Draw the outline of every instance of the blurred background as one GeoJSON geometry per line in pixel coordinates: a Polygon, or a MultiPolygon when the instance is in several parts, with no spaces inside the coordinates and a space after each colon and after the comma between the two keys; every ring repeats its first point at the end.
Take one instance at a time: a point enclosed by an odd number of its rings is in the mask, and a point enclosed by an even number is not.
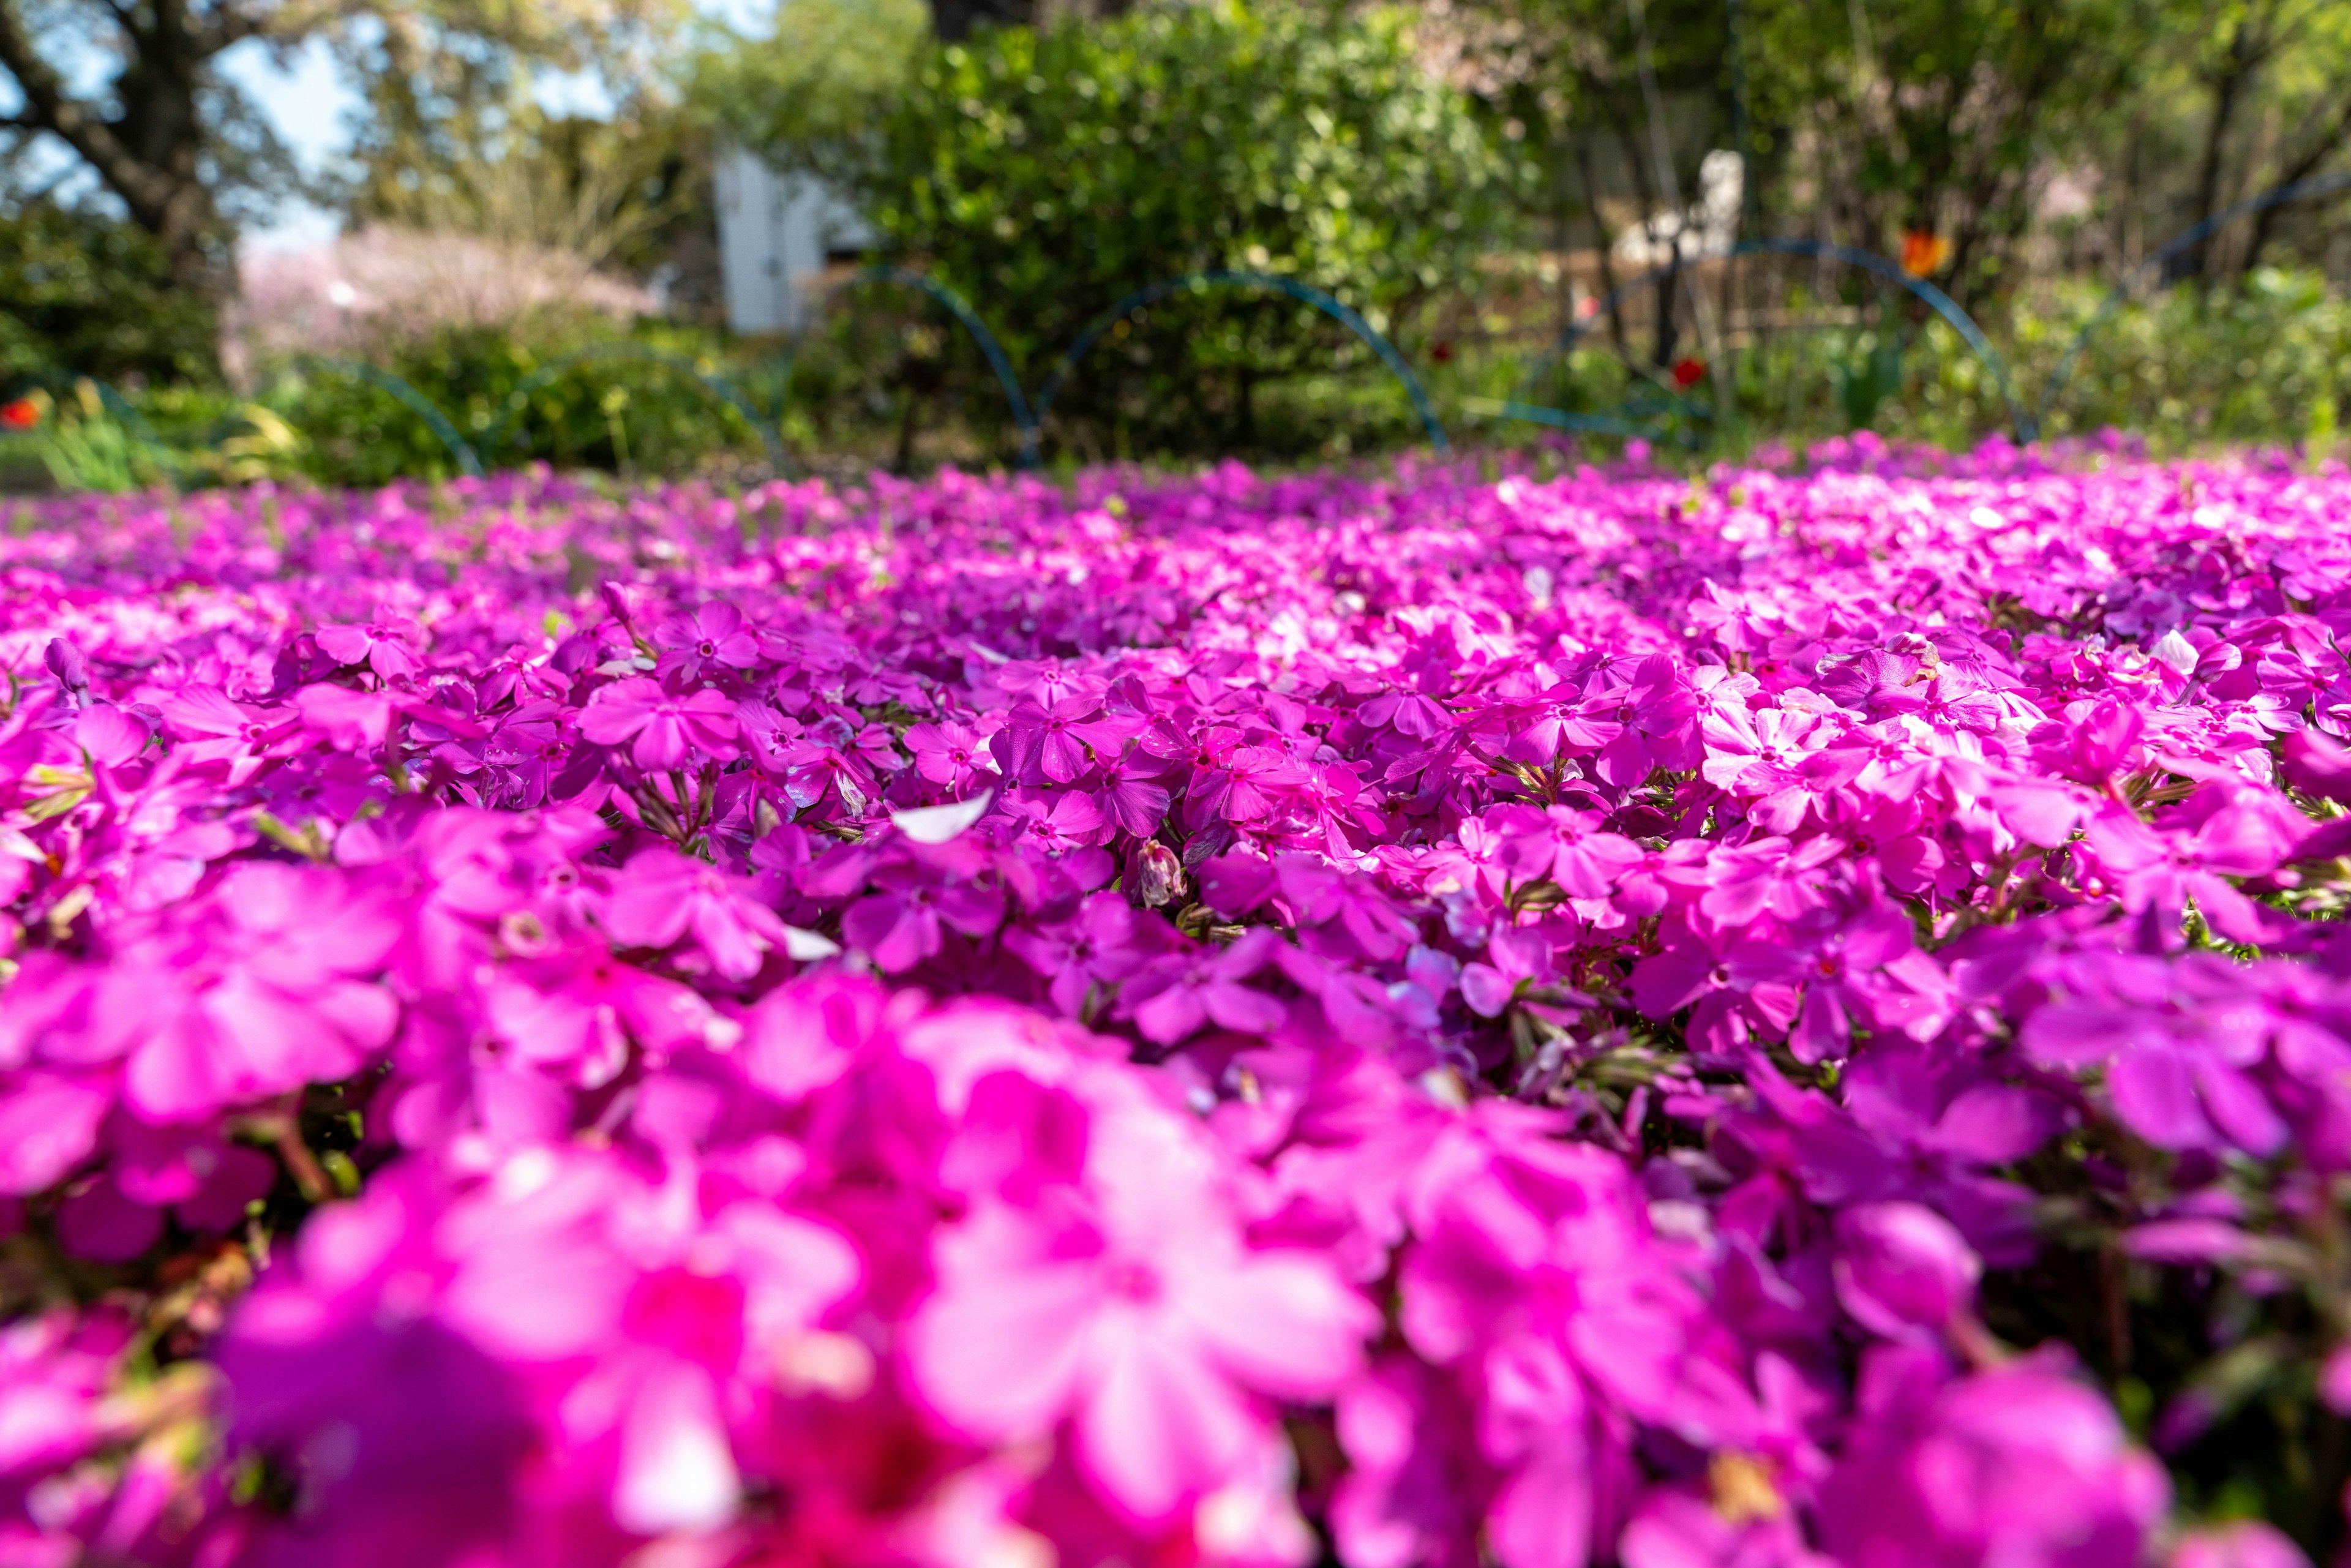
{"type": "Polygon", "coordinates": [[[536,461],[632,477],[1111,460],[1324,462],[1426,443],[1437,426],[1461,446],[1649,444],[1706,457],[1865,432],[1951,444],[2124,428],[2161,452],[2248,441],[2333,451],[2351,375],[2351,6],[2328,0],[1435,0],[1416,6],[1037,0],[789,0],[775,8],[662,0],[0,0],[0,487],[119,489],[266,480],[366,484],[536,461]]]}

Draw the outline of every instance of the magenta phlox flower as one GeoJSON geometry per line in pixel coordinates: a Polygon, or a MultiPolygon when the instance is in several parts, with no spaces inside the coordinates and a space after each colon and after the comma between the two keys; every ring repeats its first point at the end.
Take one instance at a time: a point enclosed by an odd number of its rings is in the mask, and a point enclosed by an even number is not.
{"type": "Polygon", "coordinates": [[[1835,1568],[1834,1561],[1809,1547],[1796,1510],[1784,1506],[1771,1507],[1767,1497],[1707,1496],[1708,1488],[1655,1488],[1646,1494],[1618,1541],[1617,1551],[1625,1568],[1835,1568]]]}
{"type": "Polygon", "coordinates": [[[1638,859],[1639,848],[1620,835],[1602,830],[1600,813],[1562,806],[1545,808],[1505,804],[1492,809],[1484,818],[1489,829],[1504,840],[1503,861],[1520,880],[1550,879],[1573,899],[1598,899],[1609,894],[1616,877],[1638,859]]]}
{"type": "Polygon", "coordinates": [[[885,973],[902,973],[939,954],[948,930],[977,939],[995,934],[1005,917],[1005,897],[1000,885],[977,875],[964,875],[918,861],[892,861],[872,872],[871,891],[848,907],[841,916],[841,936],[848,945],[866,952],[885,973]]]}
{"type": "Polygon", "coordinates": [[[1977,674],[1930,656],[1925,659],[1892,650],[1869,650],[1820,677],[1815,685],[1823,695],[1874,720],[1898,715],[1915,715],[1941,730],[1997,731],[2008,716],[1999,697],[1977,674]]]}
{"type": "Polygon", "coordinates": [[[1449,732],[1456,722],[1453,715],[1437,699],[1419,692],[1384,692],[1365,701],[1355,712],[1360,722],[1373,730],[1390,729],[1415,741],[1426,742],[1449,732]]]}
{"type": "Polygon", "coordinates": [[[989,1442],[1052,1437],[1066,1418],[1080,1469],[1108,1504],[1141,1524],[1162,1520],[1244,1473],[1263,1441],[1270,1414],[1261,1399],[1326,1400],[1353,1376],[1377,1314],[1315,1253],[1247,1246],[1188,1130],[1162,1112],[1136,1110],[1089,1140],[1084,1190],[1028,1207],[985,1200],[935,1243],[938,1291],[909,1324],[906,1354],[914,1385],[945,1424],[989,1442]]]}
{"type": "Polygon", "coordinates": [[[1141,919],[1124,898],[1105,892],[1088,895],[1071,919],[1040,926],[1016,925],[1005,932],[1004,946],[1047,981],[1047,990],[1056,1007],[1066,1016],[1078,1017],[1098,987],[1107,991],[1134,972],[1152,953],[1155,945],[1148,935],[1157,924],[1141,919]]]}
{"type": "Polygon", "coordinates": [[[386,897],[326,868],[252,861],[231,869],[204,904],[173,913],[179,920],[129,946],[118,964],[95,977],[74,1029],[54,1037],[45,1051],[55,1060],[90,1061],[121,1057],[127,1102],[138,1114],[159,1123],[191,1119],[225,1106],[351,1074],[390,1038],[400,1016],[398,1000],[374,978],[398,938],[401,927],[386,897]]]}
{"type": "Polygon", "coordinates": [[[1711,847],[1702,860],[1668,862],[1658,874],[1671,888],[1698,894],[1691,908],[1698,919],[1693,923],[1710,934],[1738,931],[1767,914],[1783,922],[1792,922],[1827,904],[1829,878],[1823,869],[1844,852],[1844,844],[1834,837],[1823,836],[1794,842],[1776,835],[1729,847],[1711,847]]]}
{"type": "Polygon", "coordinates": [[[329,1560],[377,1568],[498,1549],[517,1525],[512,1483],[535,1437],[521,1387],[495,1359],[455,1332],[432,1311],[438,1267],[426,1240],[437,1204],[425,1182],[396,1179],[373,1184],[359,1202],[321,1213],[235,1314],[218,1354],[235,1413],[226,1438],[235,1452],[275,1456],[304,1506],[296,1516],[262,1525],[251,1545],[254,1561],[279,1565],[329,1560]]]}
{"type": "Polygon", "coordinates": [[[0,1330],[0,1497],[16,1492],[26,1479],[62,1469],[96,1448],[110,1436],[100,1403],[135,1325],[113,1314],[97,1314],[82,1322],[72,1311],[59,1309],[22,1317],[0,1330]]]}
{"type": "Polygon", "coordinates": [[[315,633],[319,647],[341,666],[365,665],[385,682],[402,680],[417,673],[421,666],[414,649],[423,641],[423,631],[412,618],[381,613],[368,623],[321,626],[315,633]]]}
{"type": "Polygon", "coordinates": [[[790,719],[780,720],[771,731],[764,726],[765,710],[745,705],[745,721],[764,748],[763,767],[784,783],[786,798],[799,810],[814,806],[831,792],[852,817],[862,816],[882,791],[881,778],[903,768],[885,727],[853,723],[853,716],[828,715],[805,727],[790,719]]]}
{"type": "Polygon", "coordinates": [[[629,1063],[632,1040],[657,1061],[676,1049],[709,1042],[720,1019],[695,991],[615,958],[601,946],[583,944],[503,966],[483,991],[484,1016],[496,1040],[515,1061],[593,1089],[611,1082],[629,1063]]]}
{"type": "Polygon", "coordinates": [[[1536,929],[1502,929],[1495,931],[1487,944],[1484,958],[1463,964],[1458,980],[1463,1000],[1474,1012],[1484,1018],[1499,1018],[1517,999],[1525,987],[1543,985],[1553,977],[1552,946],[1547,935],[1536,929]]]}
{"type": "Polygon", "coordinates": [[[553,701],[539,700],[521,704],[501,716],[482,747],[485,762],[502,770],[512,790],[511,804],[526,810],[546,803],[572,758],[574,713],[553,701]]]}
{"type": "Polygon", "coordinates": [[[1074,850],[1092,847],[1109,837],[1113,830],[1091,798],[1076,790],[1059,790],[1049,794],[1021,790],[1008,793],[1001,806],[1012,821],[1012,842],[1050,858],[1058,858],[1074,850]]]}
{"type": "Polygon", "coordinates": [[[2068,705],[2064,716],[2038,727],[2030,734],[2037,760],[2050,770],[2094,787],[2103,786],[2112,778],[2144,763],[2147,719],[2137,707],[2109,695],[2094,702],[2085,700],[2068,705]]]}
{"type": "Polygon", "coordinates": [[[1205,955],[1176,954],[1152,960],[1136,972],[1122,988],[1117,1015],[1132,1020],[1144,1039],[1162,1045],[1176,1045],[1209,1024],[1243,1034],[1266,1034],[1280,1027],[1288,1012],[1283,1001],[1246,983],[1271,962],[1280,939],[1268,927],[1252,927],[1228,947],[1205,955]]]}
{"type": "Polygon", "coordinates": [[[379,695],[331,685],[306,686],[294,695],[294,706],[305,725],[336,750],[349,752],[370,750],[383,745],[392,716],[392,706],[379,695]]]}
{"type": "Polygon", "coordinates": [[[2170,1568],[2309,1568],[2310,1559],[2294,1541],[2274,1526],[2259,1520],[2237,1520],[2189,1531],[2174,1548],[2168,1561],[2170,1568]]]}
{"type": "Polygon", "coordinates": [[[1339,870],[1315,855],[1293,852],[1279,855],[1272,863],[1276,884],[1303,946],[1337,962],[1385,962],[1400,957],[1418,936],[1414,921],[1364,873],[1339,870]]]}
{"type": "Polygon", "coordinates": [[[1669,656],[1652,653],[1626,670],[1597,673],[1579,688],[1563,683],[1552,688],[1531,712],[1512,711],[1509,722],[1512,738],[1503,753],[1513,759],[1549,766],[1563,756],[1593,756],[1594,774],[1608,784],[1625,789],[1644,782],[1658,767],[1685,768],[1697,763],[1696,704],[1687,681],[1669,656]]]}
{"type": "Polygon", "coordinates": [[[1518,836],[1506,833],[1485,816],[1464,819],[1454,840],[1431,850],[1420,868],[1420,884],[1431,894],[1440,895],[1458,890],[1474,890],[1483,897],[1498,902],[1506,896],[1515,877],[1520,852],[1518,836]]]}
{"type": "Polygon", "coordinates": [[[1294,794],[1293,810],[1320,839],[1319,848],[1337,862],[1358,858],[1364,842],[1376,840],[1384,822],[1376,805],[1366,796],[1364,779],[1353,767],[1341,760],[1302,763],[1303,782],[1294,794]]]}
{"type": "MultiPolygon", "coordinates": [[[[33,1071],[8,1073],[0,1105],[0,1193],[21,1196],[39,1192],[60,1182],[98,1148],[99,1130],[115,1101],[114,1086],[100,1075],[33,1071]]],[[[43,977],[32,976],[36,988],[43,977]]]]}
{"type": "Polygon", "coordinates": [[[756,667],[761,657],[758,636],[746,628],[739,610],[725,601],[712,601],[689,612],[664,619],[656,627],[652,640],[657,651],[655,673],[660,679],[689,685],[717,670],[745,671],[756,667]]]}
{"type": "MultiPolygon", "coordinates": [[[[1677,1387],[1677,1367],[1698,1304],[1695,1291],[1653,1252],[1646,1210],[1623,1163],[1591,1146],[1551,1142],[1534,1119],[1498,1107],[1447,1130],[1433,1145],[1412,1181],[1406,1202],[1415,1238],[1405,1264],[1403,1328],[1414,1349],[1437,1364],[1450,1364],[1485,1346],[1539,1342],[1542,1349],[1508,1375],[1550,1375],[1537,1365],[1564,1370],[1631,1415],[1656,1419],[1669,1408],[1677,1387]]],[[[1581,1394],[1562,1384],[1555,1389],[1562,1412],[1581,1409],[1581,1394]]]]}
{"type": "Polygon", "coordinates": [[[1474,1568],[1481,1561],[1477,1542],[1497,1481],[1479,1451],[1473,1406],[1453,1378],[1408,1355],[1388,1355],[1339,1393],[1335,1428],[1350,1466],[1331,1501],[1331,1527],[1343,1560],[1355,1568],[1474,1568]]]}
{"type": "Polygon", "coordinates": [[[726,978],[742,981],[759,972],[768,952],[783,949],[787,940],[784,925],[772,911],[750,899],[743,882],[664,845],[643,850],[612,877],[599,916],[618,946],[664,949],[675,945],[690,932],[714,970],[726,978]]]}
{"type": "Polygon", "coordinates": [[[1801,1009],[1789,1040],[1799,1061],[1814,1061],[1846,1055],[1855,1020],[1923,1040],[1938,1030],[1953,1010],[1949,982],[1939,966],[1916,947],[1916,933],[1902,909],[1874,900],[1846,915],[1825,908],[1810,912],[1775,937],[1735,943],[1725,955],[1729,984],[1751,994],[1759,986],[1783,985],[1802,992],[1801,1009]]]}
{"type": "Polygon", "coordinates": [[[655,681],[642,676],[626,678],[598,689],[580,716],[580,731],[588,740],[611,747],[632,742],[630,755],[639,768],[672,770],[700,760],[724,761],[734,758],[738,727],[734,701],[716,690],[706,689],[674,696],[655,681]]]}
{"type": "Polygon", "coordinates": [[[141,716],[111,704],[98,703],[82,709],[74,718],[71,732],[74,743],[96,767],[119,768],[135,760],[146,750],[152,735],[152,726],[141,716]]]}
{"type": "Polygon", "coordinates": [[[2181,805],[2147,824],[2119,804],[2108,804],[2085,829],[2084,849],[2107,876],[2128,911],[2152,908],[2166,921],[2176,921],[2190,899],[2212,928],[2235,940],[2257,944],[2269,938],[2269,921],[2228,878],[2262,876],[2275,870],[2289,856],[2304,830],[2296,815],[2269,790],[2236,788],[2216,781],[2200,786],[2181,805]]]}
{"type": "Polygon", "coordinates": [[[920,777],[944,788],[952,795],[972,793],[998,770],[987,746],[987,737],[976,727],[947,721],[925,722],[911,726],[903,739],[920,777]]]}
{"type": "Polygon", "coordinates": [[[1703,717],[1700,727],[1707,752],[1700,770],[1708,782],[1750,798],[1771,795],[1792,783],[1796,766],[1835,737],[1821,724],[1819,714],[1802,707],[1782,706],[1753,710],[1726,705],[1703,717]]]}
{"type": "Polygon", "coordinates": [[[180,689],[158,706],[167,731],[189,763],[229,762],[231,783],[242,783],[251,777],[261,758],[288,756],[310,744],[296,715],[234,701],[216,686],[190,685],[180,689]]]}
{"type": "Polygon", "coordinates": [[[1982,1264],[1958,1230],[1938,1214],[1917,1203],[1896,1200],[1859,1205],[1836,1217],[1834,1277],[1839,1301],[1848,1314],[1872,1333],[1897,1341],[1931,1343],[1970,1311],[1982,1264]]]}
{"type": "Polygon", "coordinates": [[[1139,747],[1129,745],[1116,761],[1101,768],[1101,782],[1094,798],[1106,822],[1135,837],[1147,839],[1157,832],[1165,820],[1173,799],[1165,783],[1165,764],[1139,747]]]}
{"type": "Polygon", "coordinates": [[[1098,697],[1072,695],[1056,698],[1049,707],[1030,699],[1015,706],[989,738],[988,747],[1005,777],[1033,784],[1069,784],[1084,773],[1099,756],[1114,756],[1121,743],[1139,727],[1128,721],[1103,712],[1098,697]]]}
{"type": "Polygon", "coordinates": [[[1678,922],[1669,927],[1659,950],[1638,960],[1628,977],[1629,996],[1645,1015],[1661,1021],[1686,1008],[1692,1009],[1685,1032],[1693,1048],[1716,1058],[1732,1055],[1757,1032],[1782,1036],[1798,1016],[1801,997],[1793,981],[1745,967],[1734,969],[1726,955],[1678,922]]]}
{"type": "Polygon", "coordinates": [[[1874,1440],[1853,1448],[1824,1485],[1817,1512],[1825,1547],[1839,1563],[1865,1568],[2005,1562],[2062,1563],[2073,1568],[2125,1568],[2142,1560],[2148,1536],[2167,1510],[2169,1488],[2153,1458],[2131,1447],[2109,1406],[2071,1377],[2062,1356],[2043,1354],[1950,1381],[1934,1352],[1884,1346],[1865,1357],[1855,1417],[1868,1423],[1874,1440]]]}
{"type": "Polygon", "coordinates": [[[1605,692],[1590,692],[1573,682],[1560,682],[1524,704],[1513,704],[1492,716],[1509,737],[1501,754],[1512,760],[1539,768],[1550,768],[1564,757],[1591,756],[1617,740],[1625,726],[1616,716],[1621,706],[1605,692]]]}
{"type": "Polygon", "coordinates": [[[1644,1207],[1623,1164],[1588,1145],[1548,1145],[1518,1119],[1496,1115],[1447,1131],[1424,1160],[1408,1203],[1415,1238],[1402,1270],[1402,1329],[1412,1348],[1437,1366],[1459,1365],[1477,1388],[1479,1450],[1504,1477],[1488,1518],[1489,1543],[1507,1568],[1582,1564],[1594,1552],[1600,1489],[1624,1460],[1610,1458],[1609,1414],[1645,1421],[1667,1418],[1679,1396],[1680,1365],[1699,1312],[1698,1294],[1651,1246],[1644,1207]]]}
{"type": "Polygon", "coordinates": [[[1184,797],[1186,821],[1197,827],[1218,819],[1235,822],[1250,822],[1275,811],[1278,793],[1302,781],[1302,771],[1276,747],[1247,744],[1238,730],[1221,726],[1210,728],[1199,740],[1194,752],[1184,797]]]}
{"type": "Polygon", "coordinates": [[[2118,1119],[2152,1144],[2171,1149],[2235,1147],[2263,1156],[2283,1146],[2289,1130],[2256,1076],[2282,1020],[2258,990],[2242,984],[2233,964],[2215,955],[2191,954],[2175,961],[2146,955],[2085,953],[2052,969],[2057,994],[2026,1019],[2019,1035],[2029,1058],[2050,1067],[2104,1070],[2105,1091],[2118,1119]]]}

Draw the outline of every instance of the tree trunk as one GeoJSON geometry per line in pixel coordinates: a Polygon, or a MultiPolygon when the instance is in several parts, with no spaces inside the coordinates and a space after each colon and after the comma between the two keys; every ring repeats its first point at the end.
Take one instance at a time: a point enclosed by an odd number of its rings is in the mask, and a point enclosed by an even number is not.
{"type": "MultiPolygon", "coordinates": [[[[2228,55],[2212,79],[2213,106],[2199,168],[2196,193],[2195,224],[2209,222],[2219,210],[2220,192],[2227,138],[2238,106],[2259,62],[2249,26],[2241,19],[2232,34],[2228,55]]],[[[2212,238],[2207,234],[2168,269],[2173,277],[2204,273],[2212,238]]]]}
{"type": "MultiPolygon", "coordinates": [[[[2334,114],[2328,118],[2314,138],[2304,142],[2294,157],[2283,166],[2274,185],[2280,187],[2298,183],[2311,177],[2351,136],[2351,92],[2346,94],[2334,114]]],[[[2285,203],[2262,208],[2254,217],[2254,226],[2244,253],[2243,267],[2248,271],[2257,265],[2263,250],[2273,236],[2275,224],[2285,209],[2285,203]]]]}
{"type": "Polygon", "coordinates": [[[942,41],[954,42],[967,38],[976,28],[984,26],[1030,26],[1038,20],[1039,0],[930,0],[935,32],[942,41]]]}
{"type": "Polygon", "coordinates": [[[125,205],[133,222],[159,241],[175,284],[217,298],[231,277],[214,193],[203,175],[205,141],[198,101],[208,61],[248,31],[193,22],[182,0],[160,0],[151,8],[118,10],[129,63],[109,89],[122,109],[111,118],[75,92],[34,46],[19,0],[0,0],[0,68],[15,80],[24,103],[13,119],[21,128],[49,132],[71,149],[125,205]]]}

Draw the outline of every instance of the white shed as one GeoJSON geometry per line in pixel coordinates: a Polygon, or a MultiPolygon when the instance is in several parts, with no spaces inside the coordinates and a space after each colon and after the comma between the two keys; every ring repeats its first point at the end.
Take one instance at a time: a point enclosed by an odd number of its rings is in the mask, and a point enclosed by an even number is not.
{"type": "Polygon", "coordinates": [[[725,298],[729,329],[741,333],[797,332],[810,323],[821,304],[816,287],[830,259],[864,250],[872,243],[872,232],[860,214],[829,189],[805,175],[779,173],[751,152],[730,145],[719,152],[715,178],[725,298]]]}

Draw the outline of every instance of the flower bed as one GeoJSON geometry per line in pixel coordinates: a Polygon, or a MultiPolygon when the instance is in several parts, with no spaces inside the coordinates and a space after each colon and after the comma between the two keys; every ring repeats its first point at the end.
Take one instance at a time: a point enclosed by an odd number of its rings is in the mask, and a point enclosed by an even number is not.
{"type": "Polygon", "coordinates": [[[1771,1564],[2292,1563],[2282,1535],[2203,1517],[2265,1511],[2310,1544],[2339,1534],[2351,1149],[2351,848],[2349,478],[2270,466],[2052,463],[1997,449],[1949,464],[1858,448],[1802,473],[1277,479],[976,481],[603,496],[541,477],[372,494],[81,502],[23,511],[0,548],[9,705],[0,726],[0,1561],[377,1565],[893,1563],[925,1568],[1771,1564]]]}

